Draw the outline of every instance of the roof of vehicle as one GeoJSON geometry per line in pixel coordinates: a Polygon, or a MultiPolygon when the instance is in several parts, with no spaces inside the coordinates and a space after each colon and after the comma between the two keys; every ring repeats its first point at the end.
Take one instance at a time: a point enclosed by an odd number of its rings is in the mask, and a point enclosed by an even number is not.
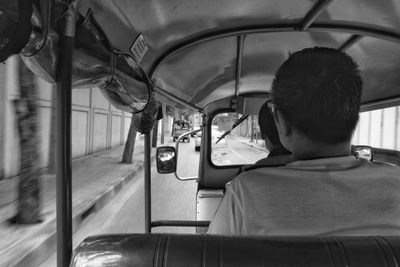
{"type": "Polygon", "coordinates": [[[382,103],[387,106],[400,102],[400,94],[397,87],[400,82],[399,68],[400,62],[400,1],[394,0],[377,1],[373,0],[255,0],[251,1],[233,0],[174,0],[170,1],[114,0],[90,0],[81,2],[80,11],[83,15],[90,8],[114,47],[126,52],[141,32],[150,49],[139,62],[154,80],[157,100],[165,100],[168,96],[194,107],[203,108],[214,100],[248,92],[268,92],[275,72],[291,51],[296,51],[306,47],[325,46],[346,50],[358,63],[362,71],[365,85],[362,100],[363,104],[382,103]]]}

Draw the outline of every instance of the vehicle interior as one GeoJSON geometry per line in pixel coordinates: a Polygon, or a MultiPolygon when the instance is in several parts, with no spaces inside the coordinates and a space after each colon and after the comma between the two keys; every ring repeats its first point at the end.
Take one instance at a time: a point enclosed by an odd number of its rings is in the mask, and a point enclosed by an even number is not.
{"type": "MultiPolygon", "coordinates": [[[[290,53],[304,48],[318,46],[335,48],[347,52],[359,65],[364,81],[361,110],[362,114],[392,108],[395,113],[392,147],[379,146],[354,148],[354,153],[362,153],[376,160],[399,165],[400,126],[398,122],[400,99],[399,83],[400,57],[400,2],[395,0],[301,0],[213,1],[177,0],[171,1],[109,0],[34,1],[34,5],[43,7],[33,9],[35,39],[30,37],[31,54],[24,53],[23,57],[35,74],[57,83],[55,63],[56,45],[72,46],[69,54],[64,55],[71,60],[64,73],[72,79],[69,86],[76,90],[88,83],[99,87],[110,102],[118,108],[133,113],[137,118],[138,131],[145,133],[149,151],[149,133],[156,118],[161,103],[202,115],[201,133],[200,159],[198,176],[194,177],[175,176],[181,180],[197,180],[197,221],[151,221],[150,196],[146,195],[146,234],[90,236],[74,251],[70,266],[398,266],[400,262],[400,236],[379,237],[292,237],[288,236],[270,237],[232,237],[203,235],[224,194],[226,184],[233,179],[244,165],[252,164],[267,154],[261,152],[246,160],[238,156],[230,156],[226,149],[240,142],[238,135],[243,125],[252,123],[262,104],[270,97],[272,81],[276,71],[290,53]],[[151,228],[165,226],[196,227],[197,235],[151,234],[151,228]],[[45,29],[50,21],[46,16],[48,10],[52,10],[55,21],[67,20],[65,29],[45,29]],[[76,35],[67,35],[72,27],[76,35]],[[37,43],[43,44],[40,49],[34,49],[37,43]],[[231,128],[242,117],[241,122],[231,128]]],[[[164,173],[176,172],[176,160],[183,133],[173,147],[160,149],[160,162],[174,160],[173,164],[161,166],[164,173]]],[[[353,139],[353,145],[372,145],[364,141],[369,132],[359,126],[353,139]]],[[[146,191],[151,189],[151,175],[149,166],[145,171],[146,191]]]]}

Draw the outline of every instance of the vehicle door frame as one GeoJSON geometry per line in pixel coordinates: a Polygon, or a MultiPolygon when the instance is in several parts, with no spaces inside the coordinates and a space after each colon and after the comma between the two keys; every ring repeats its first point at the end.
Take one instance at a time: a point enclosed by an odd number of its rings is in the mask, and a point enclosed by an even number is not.
{"type": "MultiPolygon", "coordinates": [[[[68,266],[71,258],[72,248],[72,216],[71,163],[71,138],[70,134],[71,126],[71,67],[74,43],[76,15],[76,4],[79,0],[72,3],[65,17],[65,28],[60,32],[59,57],[57,76],[57,124],[56,133],[57,147],[56,151],[57,171],[56,179],[57,217],[57,260],[58,266],[68,266]]],[[[191,46],[212,40],[232,36],[243,36],[251,33],[274,32],[324,31],[338,31],[351,33],[354,35],[339,49],[344,49],[355,43],[355,36],[372,36],[400,43],[400,35],[396,32],[390,31],[371,25],[367,25],[351,23],[312,23],[324,9],[324,5],[318,6],[319,1],[315,7],[310,10],[300,23],[296,20],[292,23],[279,23],[268,25],[262,25],[238,28],[217,29],[213,32],[199,33],[169,49],[156,60],[150,71],[150,79],[154,78],[156,72],[169,57],[191,46]]],[[[146,232],[151,232],[151,227],[161,226],[151,221],[151,155],[150,132],[146,132],[145,137],[145,185],[147,193],[145,194],[146,232]]],[[[156,86],[153,90],[157,93],[193,109],[202,111],[200,108],[167,92],[156,86]]],[[[399,97],[392,97],[392,101],[400,102],[399,97]]],[[[203,175],[204,171],[198,172],[203,175]]]]}

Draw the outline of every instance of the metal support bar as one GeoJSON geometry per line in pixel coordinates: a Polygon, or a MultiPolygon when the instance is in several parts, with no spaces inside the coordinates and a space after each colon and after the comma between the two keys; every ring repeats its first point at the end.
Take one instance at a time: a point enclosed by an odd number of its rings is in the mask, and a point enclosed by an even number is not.
{"type": "Polygon", "coordinates": [[[333,0],[319,0],[304,17],[299,28],[302,31],[306,30],[313,22],[329,5],[329,4],[333,2],[333,0]]]}
{"type": "Polygon", "coordinates": [[[236,64],[236,68],[235,87],[235,97],[237,97],[239,92],[241,79],[242,61],[243,52],[245,35],[239,35],[237,39],[237,49],[236,64]]]}
{"type": "Polygon", "coordinates": [[[158,127],[159,121],[156,120],[156,121],[153,126],[153,128],[151,132],[152,132],[152,146],[153,148],[157,148],[158,136],[158,127]]]}
{"type": "Polygon", "coordinates": [[[56,218],[57,224],[57,267],[65,267],[69,266],[72,253],[72,195],[71,176],[72,172],[71,167],[71,92],[72,63],[74,44],[76,13],[75,6],[71,4],[65,14],[64,31],[60,33],[60,44],[58,56],[56,95],[56,166],[56,198],[57,214],[56,218]]]}
{"type": "Polygon", "coordinates": [[[144,188],[145,208],[145,233],[151,233],[151,137],[150,130],[149,132],[145,133],[144,152],[144,188]]]}
{"type": "Polygon", "coordinates": [[[197,111],[201,113],[203,112],[202,109],[182,99],[171,94],[167,92],[161,88],[155,85],[154,84],[153,90],[160,95],[172,100],[189,108],[193,110],[197,111]]]}
{"type": "Polygon", "coordinates": [[[362,103],[360,108],[360,112],[370,111],[371,110],[387,108],[400,105],[400,95],[396,96],[394,96],[384,99],[377,100],[365,103],[362,103]]]}
{"type": "Polygon", "coordinates": [[[158,221],[154,221],[151,223],[151,227],[163,227],[167,226],[178,227],[208,227],[210,223],[210,221],[198,221],[172,220],[162,220],[158,221]]]}
{"type": "MultiPolygon", "coordinates": [[[[180,142],[184,136],[196,133],[202,131],[202,128],[187,132],[179,136],[176,142],[175,149],[176,157],[178,160],[178,154],[179,156],[178,150],[179,152],[179,146],[180,142]]],[[[183,181],[196,180],[199,178],[197,176],[187,177],[180,177],[177,172],[177,168],[174,174],[176,178],[179,180],[183,181]]]]}
{"type": "Polygon", "coordinates": [[[7,102],[8,102],[6,97],[7,93],[6,92],[8,88],[7,89],[6,82],[6,68],[10,68],[11,64],[10,63],[2,66],[0,70],[0,77],[1,85],[0,85],[2,89],[0,91],[0,180],[3,180],[5,162],[2,161],[6,158],[6,152],[4,148],[5,146],[5,131],[6,125],[5,123],[7,102]]]}
{"type": "MultiPolygon", "coordinates": [[[[397,137],[399,134],[399,108],[397,105],[395,108],[395,119],[394,132],[394,136],[397,137]]],[[[394,140],[394,146],[397,150],[399,143],[399,142],[398,138],[396,138],[394,140]]],[[[400,164],[400,161],[399,162],[400,164]]]]}
{"type": "Polygon", "coordinates": [[[339,47],[338,50],[343,51],[344,51],[351,47],[352,46],[362,38],[362,36],[358,35],[353,35],[339,47]]]}
{"type": "Polygon", "coordinates": [[[161,127],[161,144],[163,145],[165,141],[165,133],[166,117],[167,116],[166,109],[166,105],[164,102],[162,105],[162,113],[163,115],[161,127]]]}

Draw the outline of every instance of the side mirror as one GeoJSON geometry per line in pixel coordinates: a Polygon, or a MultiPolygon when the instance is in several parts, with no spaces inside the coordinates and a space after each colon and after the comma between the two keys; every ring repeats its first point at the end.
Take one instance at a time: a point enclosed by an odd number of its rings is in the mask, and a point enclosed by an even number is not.
{"type": "Polygon", "coordinates": [[[170,146],[164,146],[162,147],[158,147],[156,153],[156,157],[157,169],[158,173],[163,174],[173,173],[176,172],[177,160],[175,149],[174,147],[170,146]]]}
{"type": "Polygon", "coordinates": [[[373,150],[371,146],[361,145],[352,145],[351,148],[351,154],[357,158],[361,158],[373,161],[373,150]]]}

